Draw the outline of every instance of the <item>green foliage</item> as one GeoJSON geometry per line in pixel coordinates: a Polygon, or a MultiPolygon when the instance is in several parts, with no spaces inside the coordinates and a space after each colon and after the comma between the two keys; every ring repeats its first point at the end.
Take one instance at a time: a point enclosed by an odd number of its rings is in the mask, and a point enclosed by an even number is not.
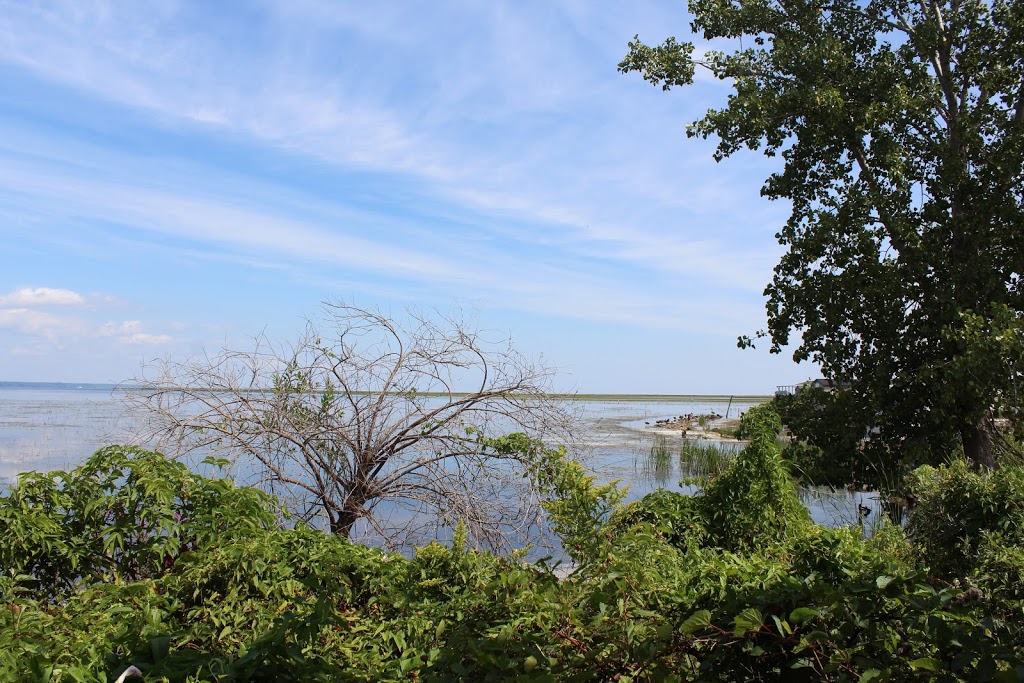
{"type": "Polygon", "coordinates": [[[761,196],[786,202],[792,213],[775,235],[785,251],[766,290],[768,331],[774,353],[797,337],[794,359],[815,361],[829,378],[850,383],[863,429],[874,426],[890,457],[902,457],[907,446],[943,454],[959,442],[970,459],[991,466],[990,409],[1021,408],[1020,378],[1024,356],[1024,240],[1019,239],[1024,220],[1024,85],[1019,78],[1024,50],[1024,12],[1020,2],[797,0],[793,2],[691,0],[692,29],[704,43],[714,45],[724,38],[733,49],[695,56],[693,43],[671,39],[653,49],[634,38],[620,67],[664,88],[692,84],[697,67],[728,83],[732,91],[724,107],[710,110],[688,128],[688,136],[717,138],[716,161],[745,148],[782,158],[782,168],[766,179],[761,196]]]}
{"type": "Polygon", "coordinates": [[[1024,547],[1024,470],[1017,468],[1004,468],[993,473],[974,472],[962,460],[940,468],[925,466],[915,471],[908,482],[908,488],[917,499],[907,527],[909,537],[923,555],[923,561],[941,577],[950,579],[970,577],[989,555],[1002,553],[1001,547],[1013,546],[1024,547]]]}
{"type": "Polygon", "coordinates": [[[873,418],[863,415],[864,406],[849,389],[839,388],[828,391],[813,386],[788,399],[786,409],[792,440],[784,449],[783,456],[799,479],[812,485],[866,487],[885,492],[902,491],[904,479],[914,467],[924,464],[938,464],[950,458],[953,444],[936,441],[932,448],[917,441],[901,445],[898,458],[894,458],[889,445],[880,440],[877,428],[865,429],[864,424],[872,424],[873,418]]]}
{"type": "Polygon", "coordinates": [[[770,402],[759,404],[749,409],[742,415],[738,438],[745,440],[753,439],[755,430],[758,425],[773,424],[773,420],[779,420],[779,431],[781,431],[782,415],[776,402],[774,400],[770,402]]]}
{"type": "MultiPolygon", "coordinates": [[[[975,475],[983,495],[963,504],[981,508],[975,577],[988,577],[981,593],[932,579],[899,527],[886,527],[867,540],[857,530],[820,528],[765,495],[785,496],[785,487],[761,488],[743,483],[751,471],[785,473],[774,442],[777,420],[754,421],[758,438],[704,494],[690,498],[662,490],[625,506],[618,487],[598,484],[562,452],[517,435],[491,440],[488,446],[531,455],[541,473],[556,523],[570,542],[582,543],[577,572],[564,579],[515,555],[500,557],[467,548],[465,526],[458,527],[451,547],[431,542],[408,558],[357,545],[302,525],[287,529],[273,524],[274,506],[246,489],[234,489],[216,504],[222,526],[133,581],[111,575],[50,591],[42,583],[59,578],[45,572],[30,580],[6,574],[0,579],[0,680],[109,682],[132,664],[150,681],[500,681],[975,680],[1014,680],[1024,670],[1019,622],[1021,555],[1015,529],[983,514],[986,506],[1017,499],[1019,483],[1007,474],[975,475]],[[773,504],[774,524],[736,523],[727,534],[716,529],[716,512],[741,510],[773,504]],[[724,480],[740,486],[735,500],[713,488],[724,480]],[[262,512],[231,503],[254,494],[262,512]],[[59,608],[46,600],[60,594],[59,608]]],[[[96,461],[92,474],[118,482],[112,493],[81,487],[82,505],[111,494],[130,501],[146,478],[115,477],[96,461]]],[[[121,450],[125,458],[105,461],[119,471],[163,472],[158,455],[121,450]]],[[[53,505],[21,496],[18,507],[4,501],[5,522],[33,519],[53,505]]],[[[96,516],[76,532],[84,538],[102,535],[109,522],[96,516]]],[[[151,557],[150,545],[127,544],[124,562],[151,557]]],[[[221,483],[187,475],[195,490],[220,490],[221,483]]],[[[168,509],[198,508],[194,496],[178,497],[168,509]]],[[[50,481],[61,492],[73,478],[58,472],[50,481]]],[[[928,474],[933,493],[942,491],[941,475],[928,474]]],[[[37,488],[47,474],[29,479],[37,488]]]]}
{"type": "Polygon", "coordinates": [[[867,432],[862,426],[864,420],[857,417],[857,409],[850,399],[851,395],[848,391],[837,389],[832,391],[811,387],[803,390],[790,401],[788,426],[793,436],[793,448],[787,448],[784,456],[798,467],[797,472],[806,480],[814,484],[835,486],[870,483],[877,485],[879,478],[868,464],[860,445],[867,432]]]}
{"type": "Polygon", "coordinates": [[[613,528],[618,535],[639,527],[646,527],[672,546],[685,550],[704,545],[707,535],[705,528],[706,521],[698,503],[698,498],[663,489],[659,489],[625,506],[617,512],[613,520],[613,528]]]}
{"type": "Polygon", "coordinates": [[[561,540],[564,548],[576,563],[584,564],[598,557],[608,543],[607,528],[609,521],[628,492],[627,488],[620,487],[616,481],[597,485],[595,476],[589,474],[579,462],[567,458],[564,449],[541,449],[536,460],[538,487],[544,497],[543,505],[553,530],[561,540]]]}
{"type": "Polygon", "coordinates": [[[26,473],[19,476],[17,484],[0,501],[0,565],[8,577],[17,578],[18,584],[31,589],[34,598],[51,601],[61,599],[80,586],[112,581],[133,581],[157,575],[180,554],[220,538],[277,523],[279,512],[270,497],[253,489],[237,489],[229,480],[204,478],[189,471],[185,465],[137,448],[114,446],[103,448],[72,472],[26,473]]]}
{"type": "Polygon", "coordinates": [[[781,450],[777,440],[781,427],[779,416],[772,409],[751,409],[744,417],[744,425],[750,435],[751,441],[729,469],[709,483],[699,500],[702,511],[706,518],[712,543],[730,549],[750,549],[768,540],[782,539],[808,523],[809,515],[798,499],[793,482],[781,458],[781,450]]]}

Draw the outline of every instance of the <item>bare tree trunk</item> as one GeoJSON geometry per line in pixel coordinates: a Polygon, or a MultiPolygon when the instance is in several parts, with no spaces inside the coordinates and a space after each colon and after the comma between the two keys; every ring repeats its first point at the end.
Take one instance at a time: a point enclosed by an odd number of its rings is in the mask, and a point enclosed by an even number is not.
{"type": "Polygon", "coordinates": [[[352,506],[347,506],[331,519],[330,525],[332,534],[346,539],[350,538],[352,529],[356,521],[366,514],[361,505],[358,509],[352,506]]]}
{"type": "Polygon", "coordinates": [[[976,423],[963,428],[961,434],[964,452],[968,460],[976,467],[984,467],[990,469],[997,469],[993,444],[994,425],[991,411],[987,411],[976,423]]]}

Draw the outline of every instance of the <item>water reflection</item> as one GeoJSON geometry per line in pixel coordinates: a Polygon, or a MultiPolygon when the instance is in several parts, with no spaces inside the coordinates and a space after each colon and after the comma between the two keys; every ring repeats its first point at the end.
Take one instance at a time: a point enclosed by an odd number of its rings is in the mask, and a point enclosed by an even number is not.
{"type": "Polygon", "coordinates": [[[120,401],[113,400],[111,390],[67,390],[1,389],[0,394],[0,483],[12,481],[19,472],[31,470],[46,471],[72,468],[94,451],[105,445],[121,442],[125,435],[118,427],[124,412],[120,401]]]}

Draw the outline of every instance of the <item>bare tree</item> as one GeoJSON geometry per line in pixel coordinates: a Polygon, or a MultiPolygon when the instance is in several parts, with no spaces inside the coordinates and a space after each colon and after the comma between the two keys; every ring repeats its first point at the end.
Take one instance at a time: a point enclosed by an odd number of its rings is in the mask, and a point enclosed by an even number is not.
{"type": "Polygon", "coordinates": [[[552,372],[518,354],[507,340],[489,341],[460,317],[410,313],[401,322],[382,313],[339,303],[327,303],[322,320],[309,322],[301,340],[284,350],[276,349],[261,336],[251,352],[230,351],[179,361],[166,360],[147,368],[130,400],[148,413],[149,438],[171,455],[201,454],[227,457],[235,477],[250,477],[279,495],[298,518],[324,523],[335,535],[373,537],[392,547],[433,538],[441,528],[464,522],[474,543],[500,550],[538,528],[539,508],[522,455],[496,452],[484,437],[523,431],[533,438],[568,437],[571,419],[547,393],[552,372]]]}

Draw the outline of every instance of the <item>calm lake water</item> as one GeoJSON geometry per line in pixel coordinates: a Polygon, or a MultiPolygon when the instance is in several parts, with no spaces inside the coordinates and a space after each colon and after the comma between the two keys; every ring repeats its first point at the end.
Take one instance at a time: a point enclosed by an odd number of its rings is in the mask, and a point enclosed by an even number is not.
{"type": "MultiPolygon", "coordinates": [[[[13,482],[19,472],[72,468],[101,446],[127,441],[130,424],[118,394],[109,387],[67,385],[63,388],[0,385],[0,484],[13,482]]],[[[674,457],[654,470],[647,461],[656,437],[644,423],[681,415],[713,413],[734,418],[757,403],[754,399],[732,400],[725,398],[694,397],[638,399],[623,397],[608,397],[600,399],[589,398],[572,402],[584,425],[582,442],[587,452],[587,461],[601,480],[619,480],[630,485],[630,498],[637,498],[658,488],[689,492],[693,490],[680,485],[679,480],[686,475],[677,463],[682,436],[668,435],[665,442],[674,457]]],[[[857,523],[857,504],[879,508],[872,495],[807,489],[803,493],[805,502],[817,522],[833,525],[857,523]]]]}

